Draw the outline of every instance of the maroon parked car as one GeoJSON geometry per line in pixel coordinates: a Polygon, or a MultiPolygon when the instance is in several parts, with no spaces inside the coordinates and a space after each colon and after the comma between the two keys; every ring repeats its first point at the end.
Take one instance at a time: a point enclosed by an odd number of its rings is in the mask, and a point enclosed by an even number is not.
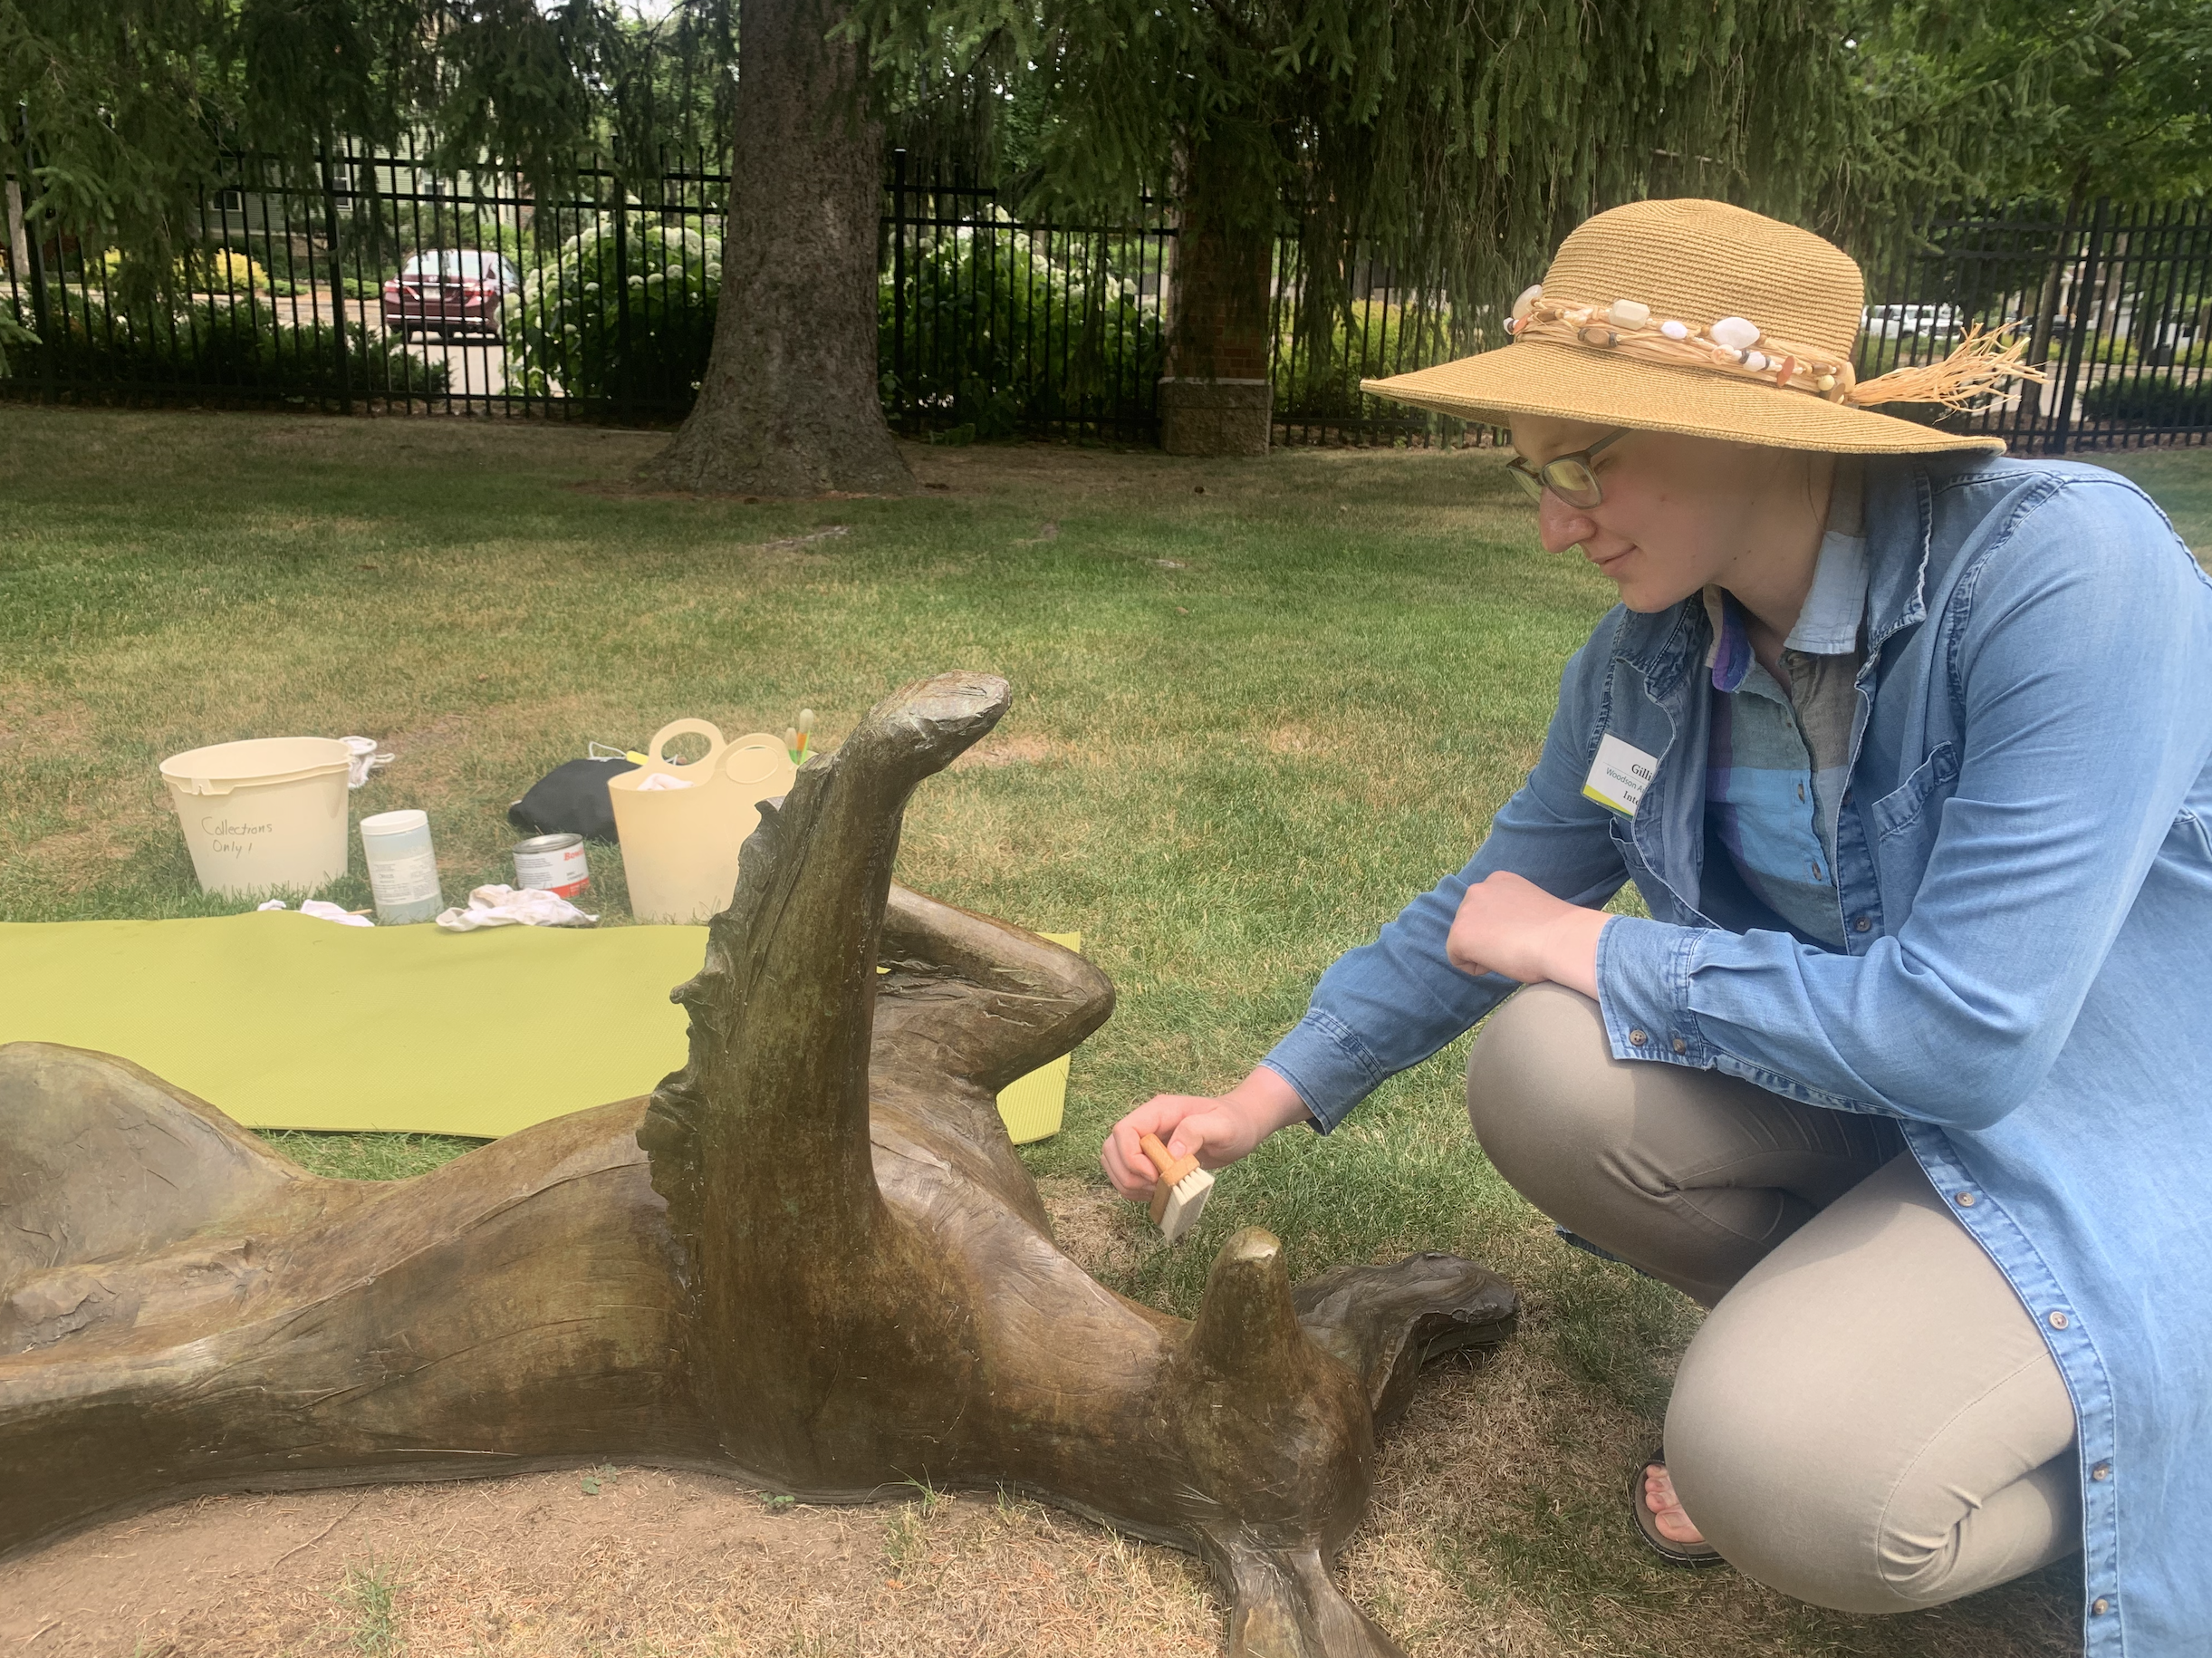
{"type": "Polygon", "coordinates": [[[498,254],[471,249],[448,249],[418,254],[409,258],[399,276],[386,281],[382,289],[382,318],[386,331],[403,340],[418,332],[445,337],[467,332],[499,337],[502,296],[520,286],[515,267],[498,254]]]}

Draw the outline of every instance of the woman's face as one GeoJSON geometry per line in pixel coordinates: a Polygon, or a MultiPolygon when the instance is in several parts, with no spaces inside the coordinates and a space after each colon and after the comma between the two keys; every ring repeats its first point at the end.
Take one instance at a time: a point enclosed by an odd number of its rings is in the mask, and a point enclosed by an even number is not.
{"type": "MultiPolygon", "coordinates": [[[[1737,589],[1746,564],[1773,544],[1792,502],[1803,508],[1808,458],[1799,453],[1689,436],[1632,429],[1601,450],[1591,463],[1603,492],[1600,505],[1585,508],[1569,505],[1547,488],[1539,507],[1540,538],[1547,552],[1579,547],[1589,561],[1616,583],[1623,604],[1641,613],[1661,611],[1714,583],[1737,589]]],[[[1586,448],[1618,429],[1541,417],[1515,416],[1512,423],[1513,448],[1532,467],[1586,448]]]]}

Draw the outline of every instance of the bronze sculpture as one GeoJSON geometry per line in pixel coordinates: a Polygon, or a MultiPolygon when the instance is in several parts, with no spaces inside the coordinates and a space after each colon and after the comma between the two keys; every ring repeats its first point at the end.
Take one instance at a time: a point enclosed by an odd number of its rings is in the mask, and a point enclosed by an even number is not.
{"type": "Polygon", "coordinates": [[[1338,1270],[1294,1293],[1274,1237],[1247,1228],[1220,1248],[1194,1324],[1113,1295],[1056,1250],[1038,1194],[995,1116],[996,1090],[1097,1029],[1111,1009],[1111,985],[1084,959],[1029,934],[891,886],[891,864],[910,791],[990,728],[1007,704],[1003,680],[946,674],[890,698],[833,754],[817,757],[747,844],[733,904],[712,923],[704,970],[675,993],[691,1013],[690,1061],[652,1094],[543,1123],[405,1182],[313,1178],[208,1106],[117,1058],[30,1042],[0,1049],[0,1554],[111,1514],[211,1490],[461,1477],[576,1461],[624,1460],[714,1470],[812,1500],[861,1500],[907,1482],[1011,1487],[1206,1557],[1231,1605],[1229,1652],[1258,1658],[1352,1658],[1398,1648],[1335,1589],[1327,1566],[1366,1505],[1376,1420],[1397,1412],[1425,1358],[1511,1332],[1513,1291],[1483,1267],[1443,1255],[1338,1270]]]}

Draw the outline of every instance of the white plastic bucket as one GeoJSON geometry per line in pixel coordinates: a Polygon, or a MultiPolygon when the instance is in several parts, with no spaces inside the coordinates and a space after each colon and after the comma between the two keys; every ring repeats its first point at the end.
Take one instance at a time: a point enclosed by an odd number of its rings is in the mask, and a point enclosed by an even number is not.
{"type": "Polygon", "coordinates": [[[788,793],[796,770],[779,737],[757,732],[728,743],[709,721],[685,718],[665,727],[651,739],[645,766],[609,778],[610,796],[624,863],[632,915],[640,921],[683,924],[703,921],[728,906],[736,882],[741,845],[758,823],[758,802],[788,793]],[[662,748],[671,738],[689,732],[706,736],[711,746],[706,757],[685,765],[665,760],[662,748]],[[677,788],[642,786],[656,776],[668,776],[687,785],[677,788]]]}
{"type": "Polygon", "coordinates": [[[185,834],[200,885],[209,892],[242,896],[282,888],[312,891],[344,874],[348,864],[347,819],[349,753],[344,742],[329,738],[287,737],[224,743],[181,753],[164,760],[159,766],[185,834]]]}

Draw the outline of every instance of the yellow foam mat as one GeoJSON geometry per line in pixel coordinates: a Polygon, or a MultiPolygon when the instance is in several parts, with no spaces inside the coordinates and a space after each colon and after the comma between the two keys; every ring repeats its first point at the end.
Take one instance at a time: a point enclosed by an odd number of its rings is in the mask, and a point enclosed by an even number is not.
{"type": "MultiPolygon", "coordinates": [[[[569,1112],[648,1092],[686,1059],[686,1017],[667,993],[697,972],[705,953],[705,927],[638,926],[597,930],[512,927],[455,936],[428,926],[352,929],[284,911],[192,920],[0,924],[0,1041],[45,1040],[125,1056],[253,1127],[431,1133],[493,1138],[569,1112]]],[[[1069,1063],[1065,1056],[1010,1085],[999,1104],[1016,1141],[1041,1138],[1060,1127],[1069,1063]]],[[[1081,935],[1046,935],[1072,948],[1081,935]]]]}
{"type": "MultiPolygon", "coordinates": [[[[1000,1093],[995,1104],[1014,1142],[1020,1145],[1055,1134],[1062,1127],[1072,1056],[1065,1055],[1015,1081],[1000,1093]]],[[[1082,934],[1076,932],[1038,934],[1072,950],[1080,950],[1082,934]]]]}

